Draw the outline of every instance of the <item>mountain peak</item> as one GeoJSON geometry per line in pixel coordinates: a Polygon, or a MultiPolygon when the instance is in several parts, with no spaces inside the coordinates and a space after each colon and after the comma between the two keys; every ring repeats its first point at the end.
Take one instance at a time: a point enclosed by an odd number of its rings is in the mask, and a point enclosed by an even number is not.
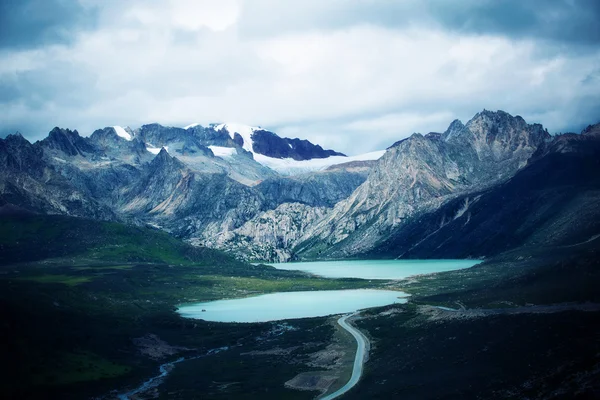
{"type": "Polygon", "coordinates": [[[186,170],[186,165],[175,157],[171,156],[166,148],[163,147],[154,158],[150,163],[149,169],[155,173],[167,173],[167,171],[180,170],[186,170]]]}
{"type": "Polygon", "coordinates": [[[164,161],[168,161],[173,159],[168,152],[165,147],[162,147],[157,155],[154,159],[155,160],[164,161]]]}
{"type": "Polygon", "coordinates": [[[191,124],[190,124],[184,127],[183,129],[185,129],[185,130],[197,127],[203,128],[201,127],[203,126],[199,123],[193,123],[191,124]]]}
{"type": "Polygon", "coordinates": [[[4,140],[8,141],[21,142],[25,142],[30,143],[21,133],[17,131],[15,133],[7,135],[5,139],[4,140]]]}
{"type": "Polygon", "coordinates": [[[492,111],[494,110],[488,110],[484,108],[481,112],[477,113],[476,115],[496,116],[513,117],[508,112],[501,110],[492,111]]]}
{"type": "Polygon", "coordinates": [[[582,135],[596,136],[600,136],[600,123],[598,123],[593,125],[589,125],[582,131],[582,135]]]}
{"type": "Polygon", "coordinates": [[[456,128],[460,128],[464,127],[464,125],[460,119],[454,119],[450,125],[449,125],[448,129],[456,128]]]}
{"type": "Polygon", "coordinates": [[[39,142],[40,144],[48,149],[59,151],[71,156],[83,155],[83,152],[94,152],[94,146],[88,143],[87,139],[81,137],[77,130],[63,129],[64,128],[54,127],[46,138],[39,142]]]}
{"type": "Polygon", "coordinates": [[[459,119],[455,119],[449,126],[442,136],[443,140],[447,141],[454,137],[459,135],[461,131],[465,130],[465,125],[459,119]]]}
{"type": "Polygon", "coordinates": [[[242,146],[244,150],[254,153],[252,135],[253,137],[254,132],[261,130],[261,128],[237,123],[221,123],[223,124],[214,125],[213,128],[216,131],[220,131],[224,129],[228,132],[232,140],[235,140],[235,136],[237,133],[241,137],[243,141],[242,146]]]}
{"type": "Polygon", "coordinates": [[[64,135],[72,136],[74,133],[76,136],[80,136],[76,130],[74,131],[69,130],[71,129],[65,128],[54,127],[49,133],[49,136],[64,135]]]}

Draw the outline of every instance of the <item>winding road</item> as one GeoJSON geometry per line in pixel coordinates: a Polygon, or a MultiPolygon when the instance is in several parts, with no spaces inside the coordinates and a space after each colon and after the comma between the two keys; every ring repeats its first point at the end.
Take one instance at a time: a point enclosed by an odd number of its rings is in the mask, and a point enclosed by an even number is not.
{"type": "Polygon", "coordinates": [[[341,396],[347,392],[357,384],[362,374],[364,361],[365,361],[366,347],[368,340],[359,330],[350,325],[347,321],[347,319],[358,314],[357,312],[343,316],[337,320],[338,324],[347,331],[351,333],[357,342],[357,348],[353,368],[352,375],[348,382],[342,387],[336,391],[320,399],[321,400],[331,400],[341,396]]]}

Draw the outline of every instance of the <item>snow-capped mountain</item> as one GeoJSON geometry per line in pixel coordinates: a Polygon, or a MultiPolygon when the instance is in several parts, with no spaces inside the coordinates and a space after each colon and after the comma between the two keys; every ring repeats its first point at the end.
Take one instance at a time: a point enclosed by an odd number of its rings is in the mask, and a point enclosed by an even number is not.
{"type": "Polygon", "coordinates": [[[387,236],[388,232],[401,226],[416,215],[433,210],[458,195],[480,190],[512,177],[517,171],[525,166],[538,147],[552,138],[540,124],[528,124],[519,116],[514,117],[503,111],[493,112],[485,110],[475,115],[465,126],[459,121],[453,122],[445,133],[415,134],[392,145],[371,171],[366,181],[348,198],[336,204],[331,214],[306,233],[302,251],[312,253],[327,243],[332,256],[343,257],[368,251],[387,236]]]}
{"type": "MultiPolygon", "coordinates": [[[[193,123],[182,128],[163,126],[159,124],[148,124],[134,130],[128,127],[114,126],[95,131],[92,137],[96,142],[102,142],[103,149],[114,155],[119,152],[122,157],[128,157],[129,153],[121,150],[132,147],[133,142],[141,142],[148,153],[156,155],[164,148],[167,152],[180,158],[183,162],[204,172],[228,171],[230,177],[246,185],[251,185],[278,174],[289,176],[324,170],[333,166],[355,161],[373,161],[379,159],[385,152],[384,150],[348,157],[341,153],[331,150],[324,150],[321,146],[314,144],[307,140],[283,138],[272,132],[262,128],[236,123],[211,124],[205,127],[197,123],[193,123]]],[[[144,161],[149,159],[138,154],[144,161]]]]}
{"type": "MultiPolygon", "coordinates": [[[[180,128],[149,124],[136,129],[112,127],[97,130],[89,137],[81,137],[77,131],[54,128],[45,139],[32,144],[17,133],[0,140],[0,205],[8,203],[36,212],[68,215],[151,225],[168,231],[195,244],[217,247],[241,256],[283,261],[296,258],[330,258],[356,256],[371,252],[415,251],[413,240],[427,240],[430,245],[441,246],[447,238],[442,231],[432,231],[437,226],[454,226],[467,234],[477,216],[473,212],[497,215],[497,211],[487,209],[481,199],[491,202],[494,196],[480,196],[482,192],[501,186],[533,162],[549,167],[562,165],[575,155],[596,169],[598,149],[598,126],[591,126],[581,135],[572,134],[552,137],[538,124],[529,125],[521,118],[502,112],[482,111],[465,124],[455,120],[444,133],[415,134],[394,144],[384,151],[348,157],[303,140],[283,138],[261,128],[230,124],[180,128]],[[554,162],[555,154],[565,154],[565,160],[554,162]],[[446,213],[452,221],[461,219],[463,225],[449,224],[446,213]]],[[[594,208],[586,205],[597,197],[586,194],[581,199],[585,213],[594,208]]],[[[520,210],[521,200],[509,197],[511,209],[520,210]]],[[[536,183],[526,176],[517,181],[534,187],[536,183]]],[[[503,196],[515,192],[498,189],[503,196]]]]}
{"type": "Polygon", "coordinates": [[[205,128],[197,123],[185,126],[186,130],[202,131],[206,137],[206,130],[213,130],[217,135],[221,134],[219,142],[224,145],[213,144],[209,145],[214,155],[222,158],[233,157],[238,153],[231,150],[238,146],[252,155],[255,161],[283,175],[295,175],[304,173],[324,170],[331,166],[353,161],[363,161],[376,160],[382,156],[385,151],[372,152],[366,154],[348,157],[341,153],[331,150],[324,150],[321,146],[313,144],[307,140],[283,138],[272,132],[262,128],[235,123],[212,124],[205,128]],[[231,142],[224,144],[222,134],[227,134],[231,142]]]}
{"type": "MultiPolygon", "coordinates": [[[[413,238],[410,233],[421,227],[422,216],[440,209],[447,203],[462,196],[467,205],[462,208],[456,206],[452,218],[470,214],[468,208],[476,199],[475,193],[494,187],[512,177],[525,166],[535,153],[546,146],[549,141],[556,142],[539,124],[528,125],[521,117],[514,117],[502,111],[492,112],[483,110],[465,124],[455,120],[445,133],[415,134],[392,145],[369,171],[366,180],[348,197],[336,203],[334,207],[314,213],[307,207],[295,207],[291,217],[301,229],[289,231],[274,221],[283,221],[290,209],[282,206],[252,219],[241,227],[223,236],[215,243],[219,248],[235,250],[241,243],[245,252],[256,258],[277,256],[277,260],[354,257],[367,253],[375,255],[377,249],[393,235],[401,237],[404,242],[394,241],[396,247],[408,248],[424,238],[423,229],[413,238]],[[300,220],[311,217],[310,224],[300,220]],[[407,234],[403,228],[411,229],[407,234]]],[[[436,219],[438,214],[427,227],[442,226],[448,221],[436,219]]],[[[447,234],[439,236],[440,242],[448,238],[447,234]]],[[[463,219],[462,224],[468,224],[468,219],[463,219]]],[[[495,247],[491,244],[487,252],[495,247]]]]}
{"type": "Polygon", "coordinates": [[[280,138],[273,133],[256,135],[261,130],[227,124],[205,127],[195,125],[187,129],[148,124],[135,129],[114,126],[96,130],[90,137],[81,137],[77,131],[55,128],[44,140],[31,144],[20,135],[12,135],[0,142],[0,159],[4,167],[4,174],[0,175],[0,203],[13,203],[32,211],[144,223],[160,227],[184,238],[195,238],[204,243],[223,232],[231,231],[257,215],[287,202],[298,202],[308,206],[330,206],[349,195],[366,177],[367,166],[347,170],[342,166],[334,170],[287,178],[254,158],[276,159],[260,153],[278,154],[278,150],[265,149],[264,136],[276,144],[283,142],[296,153],[285,153],[304,160],[295,162],[311,163],[310,156],[315,156],[323,168],[349,158],[304,141],[280,138]]]}

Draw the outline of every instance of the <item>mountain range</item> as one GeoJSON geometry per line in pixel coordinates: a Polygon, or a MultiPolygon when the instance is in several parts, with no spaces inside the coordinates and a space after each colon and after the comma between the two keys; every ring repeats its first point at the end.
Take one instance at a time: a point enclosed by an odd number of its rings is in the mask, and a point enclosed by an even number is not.
{"type": "Polygon", "coordinates": [[[223,249],[245,259],[276,261],[303,259],[434,257],[486,257],[519,245],[543,242],[566,246],[587,239],[600,232],[598,213],[598,163],[600,159],[600,125],[591,125],[580,134],[550,135],[540,124],[529,124],[519,116],[483,110],[466,123],[456,120],[442,133],[414,134],[381,151],[350,157],[304,140],[284,138],[263,128],[234,124],[192,125],[182,128],[150,124],[134,130],[116,126],[97,130],[89,137],[81,137],[77,131],[54,128],[45,139],[32,144],[17,133],[0,140],[0,206],[8,204],[41,214],[59,214],[156,227],[196,245],[223,249]]]}

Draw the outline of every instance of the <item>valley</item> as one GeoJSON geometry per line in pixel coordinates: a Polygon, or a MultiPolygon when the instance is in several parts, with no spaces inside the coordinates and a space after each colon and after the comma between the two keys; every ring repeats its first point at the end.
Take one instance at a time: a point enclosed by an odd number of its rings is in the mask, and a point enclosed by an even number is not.
{"type": "Polygon", "coordinates": [[[600,0],[361,0],[357,1],[195,0],[0,0],[0,391],[0,400],[600,400],[600,0]]]}
{"type": "Polygon", "coordinates": [[[54,128],[46,138],[33,144],[18,134],[0,140],[0,299],[3,312],[3,363],[13,368],[0,377],[3,398],[186,399],[230,399],[395,398],[594,398],[600,377],[597,334],[600,323],[600,274],[599,155],[598,124],[579,134],[550,135],[543,127],[505,113],[483,110],[465,124],[454,120],[444,133],[415,134],[379,152],[349,157],[304,140],[284,138],[261,128],[235,124],[198,125],[180,128],[149,124],[136,129],[108,127],[82,138],[76,131],[54,128]]]}
{"type": "MultiPolygon", "coordinates": [[[[404,393],[427,397],[431,386],[421,383],[414,387],[410,379],[387,381],[386,365],[396,365],[395,354],[410,364],[418,352],[419,365],[432,361],[441,368],[452,366],[453,382],[464,373],[453,352],[457,345],[464,357],[476,357],[488,345],[494,361],[502,358],[493,352],[508,344],[498,335],[473,344],[465,333],[493,324],[499,335],[526,328],[527,315],[537,316],[530,322],[538,329],[564,326],[543,337],[535,336],[536,347],[511,335],[513,343],[523,343],[519,355],[536,361],[537,347],[563,345],[581,355],[570,367],[552,373],[561,378],[543,382],[546,391],[570,385],[585,388],[594,381],[594,352],[580,352],[577,346],[592,344],[586,336],[598,322],[598,237],[580,244],[560,248],[520,249],[490,259],[466,269],[414,276],[398,280],[368,280],[352,278],[325,278],[260,265],[250,266],[221,255],[216,266],[184,260],[165,263],[158,259],[120,263],[101,261],[105,253],[98,248],[84,254],[63,256],[4,267],[1,283],[4,309],[12,310],[7,319],[11,331],[4,331],[11,351],[6,356],[16,368],[1,385],[15,396],[44,396],[48,398],[117,398],[156,374],[161,364],[185,359],[166,368],[164,377],[149,385],[140,398],[194,398],[200,389],[208,398],[312,398],[321,390],[331,394],[349,380],[356,348],[354,340],[336,329],[337,316],[245,324],[211,322],[178,317],[174,308],[183,302],[205,301],[275,292],[367,288],[405,291],[411,301],[361,312],[353,323],[368,337],[372,345],[360,384],[343,397],[365,396],[363,382],[370,382],[366,388],[379,388],[377,396],[404,393]],[[440,335],[456,336],[451,346],[442,349],[432,343],[412,348],[409,344],[421,336],[435,340],[440,335]],[[296,391],[299,383],[316,391],[296,391]],[[585,376],[573,375],[582,368],[591,371],[585,376]],[[432,306],[459,310],[440,311],[432,306]],[[402,350],[390,343],[404,343],[402,350]],[[45,326],[50,329],[38,330],[31,326],[45,326]]],[[[527,392],[515,385],[519,382],[500,379],[485,386],[471,386],[472,390],[502,399],[509,390],[527,392]]],[[[102,233],[84,239],[81,234],[72,237],[110,248],[110,239],[123,243],[139,239],[137,230],[124,227],[121,236],[106,238],[102,233]]],[[[29,224],[43,227],[46,219],[65,220],[72,227],[78,224],[69,217],[30,217],[29,224]]],[[[527,373],[544,375],[560,364],[535,364],[527,373]]],[[[33,256],[33,248],[47,255],[54,250],[35,245],[27,251],[33,256]]],[[[449,393],[468,395],[469,391],[455,392],[449,384],[449,393]]],[[[138,253],[127,257],[145,257],[143,249],[138,253]]],[[[169,246],[164,246],[162,254],[169,255],[169,246]]],[[[522,340],[531,336],[521,331],[522,340]]]]}

